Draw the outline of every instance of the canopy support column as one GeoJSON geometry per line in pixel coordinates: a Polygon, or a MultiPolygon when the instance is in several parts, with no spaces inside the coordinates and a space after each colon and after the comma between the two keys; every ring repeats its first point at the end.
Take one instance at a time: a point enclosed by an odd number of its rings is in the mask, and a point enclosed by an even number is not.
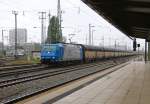
{"type": "Polygon", "coordinates": [[[150,42],[148,42],[148,61],[150,61],[150,42]]]}
{"type": "Polygon", "coordinates": [[[147,40],[145,38],[145,61],[147,61],[147,40]]]}

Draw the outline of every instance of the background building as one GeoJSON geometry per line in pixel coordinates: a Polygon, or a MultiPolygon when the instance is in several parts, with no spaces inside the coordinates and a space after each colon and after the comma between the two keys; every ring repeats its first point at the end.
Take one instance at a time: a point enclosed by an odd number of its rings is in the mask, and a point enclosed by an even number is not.
{"type": "MultiPolygon", "coordinates": [[[[27,55],[27,56],[32,54],[32,51],[36,52],[40,52],[41,48],[41,44],[39,43],[26,43],[22,46],[19,46],[17,49],[18,56],[19,55],[27,55]]],[[[15,53],[14,46],[7,46],[5,50],[8,50],[6,52],[6,56],[14,56],[15,53]]],[[[0,45],[1,45],[1,44],[0,43],[0,45]]],[[[1,48],[0,47],[0,49],[1,49],[1,48]]],[[[0,52],[1,52],[1,51],[0,50],[0,52]]]]}
{"type": "MultiPolygon", "coordinates": [[[[26,42],[27,44],[27,29],[17,29],[17,45],[19,46],[23,46],[26,42]]],[[[14,46],[15,44],[15,29],[11,29],[10,31],[9,29],[9,42],[11,46],[14,46]]]]}

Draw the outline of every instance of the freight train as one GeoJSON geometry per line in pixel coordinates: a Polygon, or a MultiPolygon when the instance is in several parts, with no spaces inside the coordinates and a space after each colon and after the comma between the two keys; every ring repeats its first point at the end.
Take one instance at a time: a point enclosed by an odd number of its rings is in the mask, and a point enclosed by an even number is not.
{"type": "Polygon", "coordinates": [[[131,51],[114,49],[106,48],[95,46],[91,46],[79,44],[60,43],[55,43],[57,44],[46,44],[42,45],[41,54],[41,63],[48,63],[71,62],[88,62],[98,60],[112,58],[116,57],[120,57],[131,56],[137,54],[136,52],[131,51]]]}

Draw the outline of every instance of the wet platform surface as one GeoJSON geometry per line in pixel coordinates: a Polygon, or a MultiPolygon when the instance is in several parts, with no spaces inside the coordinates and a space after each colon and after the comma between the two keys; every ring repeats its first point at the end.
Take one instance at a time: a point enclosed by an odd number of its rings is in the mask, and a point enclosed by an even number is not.
{"type": "Polygon", "coordinates": [[[55,104],[150,104],[150,62],[144,63],[146,62],[140,61],[142,62],[132,62],[128,65],[102,78],[83,88],[75,92],[68,96],[67,96],[60,100],[54,103],[55,104]]]}

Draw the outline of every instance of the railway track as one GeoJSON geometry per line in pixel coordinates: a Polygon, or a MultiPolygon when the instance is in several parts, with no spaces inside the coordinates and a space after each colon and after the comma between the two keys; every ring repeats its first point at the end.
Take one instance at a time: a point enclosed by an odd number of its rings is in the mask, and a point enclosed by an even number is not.
{"type": "MultiPolygon", "coordinates": [[[[74,66],[71,66],[64,69],[62,69],[63,66],[53,69],[49,69],[53,67],[54,68],[53,66],[49,66],[46,65],[42,66],[38,66],[30,68],[26,68],[21,70],[21,69],[12,70],[0,72],[0,88],[2,87],[6,87],[2,85],[4,85],[4,82],[6,86],[6,83],[13,82],[13,81],[16,82],[16,80],[24,79],[28,79],[30,78],[35,79],[33,78],[37,79],[37,76],[47,76],[48,74],[52,74],[52,73],[61,71],[66,70],[73,68],[74,68],[74,66]]],[[[75,67],[80,67],[79,66],[81,67],[81,65],[79,65],[75,67]]]]}
{"type": "MultiPolygon", "coordinates": [[[[32,72],[37,71],[39,71],[45,68],[52,68],[63,67],[67,67],[64,65],[48,65],[38,64],[35,64],[31,65],[23,65],[13,66],[15,65],[11,66],[0,67],[0,77],[2,77],[12,75],[16,75],[16,73],[19,74],[32,72]]],[[[77,65],[75,64],[68,64],[68,66],[73,65],[77,65]]]]}
{"type": "MultiPolygon", "coordinates": [[[[95,67],[104,66],[102,65],[107,65],[107,63],[92,63],[94,64],[84,65],[73,66],[65,68],[51,69],[51,70],[47,67],[39,67],[39,69],[35,70],[35,69],[34,67],[32,72],[32,68],[30,71],[29,70],[27,74],[25,74],[24,73],[26,72],[22,71],[21,73],[16,73],[14,75],[14,71],[13,73],[14,78],[11,77],[12,78],[6,78],[4,81],[2,77],[0,80],[0,88],[1,88],[17,84],[29,81],[37,80],[38,79],[45,78],[47,77],[56,75],[65,73],[73,71],[81,70],[85,68],[95,67]],[[19,75],[17,74],[21,74],[23,73],[24,75],[21,75],[17,76],[16,78],[16,74],[19,75]],[[33,71],[35,73],[32,73],[33,71]]],[[[9,74],[9,75],[6,76],[9,76],[13,74],[9,74]]]]}
{"type": "MultiPolygon", "coordinates": [[[[118,64],[123,63],[118,59],[119,60],[115,62],[111,60],[111,61],[100,62],[96,63],[79,65],[71,66],[65,68],[61,68],[49,69],[48,67],[46,68],[39,68],[39,70],[33,71],[32,70],[25,73],[24,71],[19,73],[20,75],[16,77],[14,73],[9,75],[4,76],[0,76],[1,80],[0,78],[0,103],[6,103],[28,96],[42,91],[68,82],[88,75],[94,73],[101,71],[114,66],[118,64]]],[[[124,58],[124,62],[128,60],[124,58]]]]}
{"type": "Polygon", "coordinates": [[[12,57],[7,57],[3,58],[0,58],[0,66],[3,66],[7,63],[14,60],[14,58],[12,57]]]}
{"type": "Polygon", "coordinates": [[[37,67],[42,65],[40,64],[30,64],[32,65],[27,64],[25,65],[15,65],[1,66],[0,69],[0,74],[2,72],[6,72],[18,70],[28,68],[37,67]]]}
{"type": "Polygon", "coordinates": [[[46,65],[42,66],[33,66],[30,68],[23,68],[25,69],[21,68],[23,69],[18,69],[6,71],[0,71],[0,77],[3,78],[1,77],[6,77],[9,76],[7,77],[14,76],[16,77],[19,76],[19,74],[28,73],[32,72],[36,72],[48,67],[49,66],[44,66],[46,65]]]}

